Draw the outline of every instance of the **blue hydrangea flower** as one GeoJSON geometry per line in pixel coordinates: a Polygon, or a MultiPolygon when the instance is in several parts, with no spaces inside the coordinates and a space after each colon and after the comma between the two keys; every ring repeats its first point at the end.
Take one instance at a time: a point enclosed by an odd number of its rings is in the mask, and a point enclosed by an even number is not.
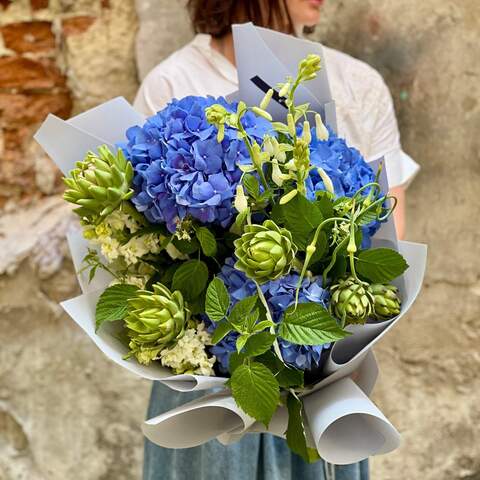
{"type": "MultiPolygon", "coordinates": [[[[228,103],[222,98],[188,96],[180,100],[174,99],[167,107],[148,119],[142,127],[134,126],[126,132],[128,141],[123,147],[125,154],[134,166],[135,174],[133,182],[135,194],[132,200],[138,211],[142,212],[151,223],[166,223],[169,230],[174,232],[178,223],[189,215],[203,223],[214,223],[225,227],[229,226],[235,213],[233,202],[236,186],[241,176],[238,164],[250,162],[247,150],[243,142],[237,139],[237,132],[227,126],[224,140],[219,144],[216,139],[217,129],[206,121],[205,108],[215,103],[221,103],[228,111],[236,110],[236,105],[228,103]]],[[[266,133],[271,130],[271,123],[248,112],[243,119],[244,126],[249,134],[260,141],[266,133]]]]}
{"type": "MultiPolygon", "coordinates": [[[[266,283],[261,287],[266,299],[275,322],[280,321],[286,308],[294,303],[296,287],[299,278],[299,274],[290,274],[278,280],[266,283]]],[[[304,370],[310,369],[320,366],[320,362],[322,350],[330,347],[330,344],[315,346],[306,346],[296,345],[279,338],[279,343],[283,358],[289,364],[296,368],[304,370]]],[[[228,258],[219,275],[224,282],[229,292],[233,304],[246,297],[256,294],[256,287],[254,282],[246,277],[244,273],[233,268],[234,259],[228,258]]],[[[317,277],[313,279],[304,279],[299,296],[299,303],[315,302],[327,307],[329,296],[328,291],[322,288],[321,278],[317,277]]],[[[232,331],[221,341],[210,348],[210,352],[216,356],[221,372],[227,373],[230,354],[236,350],[235,344],[238,334],[232,331]]],[[[209,331],[214,331],[215,323],[206,318],[209,331]]]]}
{"type": "MultiPolygon", "coordinates": [[[[351,198],[359,188],[375,180],[375,173],[357,149],[348,146],[345,140],[338,136],[329,128],[329,138],[325,141],[317,140],[314,127],[312,129],[312,140],[310,146],[310,157],[312,166],[323,168],[332,181],[336,197],[346,196],[351,198]]],[[[313,167],[306,183],[307,195],[310,199],[315,199],[315,192],[326,189],[317,169],[313,167]]],[[[362,228],[363,238],[363,248],[368,248],[372,237],[380,227],[380,223],[376,221],[362,228]]]]}

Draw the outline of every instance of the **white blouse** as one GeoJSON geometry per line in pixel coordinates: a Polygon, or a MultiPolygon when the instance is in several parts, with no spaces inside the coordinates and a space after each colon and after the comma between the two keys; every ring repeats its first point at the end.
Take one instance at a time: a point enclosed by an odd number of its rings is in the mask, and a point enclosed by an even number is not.
{"type": "MultiPolygon", "coordinates": [[[[339,51],[324,47],[325,61],[333,98],[336,102],[338,130],[339,135],[345,138],[349,145],[357,148],[367,160],[385,156],[386,169],[390,187],[407,186],[420,168],[401,148],[400,137],[391,95],[380,74],[374,69],[365,63],[339,51]]],[[[181,98],[188,95],[205,95],[222,96],[230,94],[238,89],[237,69],[222,55],[211,47],[211,35],[198,34],[192,41],[157,65],[145,78],[138,92],[134,105],[136,109],[148,115],[152,115],[162,108],[173,98],[181,98]]]]}

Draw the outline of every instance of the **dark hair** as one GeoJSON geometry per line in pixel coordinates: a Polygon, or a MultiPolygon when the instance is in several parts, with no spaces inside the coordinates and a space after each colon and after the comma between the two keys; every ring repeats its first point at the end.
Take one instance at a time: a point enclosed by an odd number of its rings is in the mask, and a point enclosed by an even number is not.
{"type": "Polygon", "coordinates": [[[232,24],[237,23],[253,22],[257,26],[268,28],[290,34],[294,34],[294,27],[286,5],[285,0],[188,0],[187,6],[195,33],[203,33],[212,35],[214,37],[221,37],[230,32],[232,24]]]}

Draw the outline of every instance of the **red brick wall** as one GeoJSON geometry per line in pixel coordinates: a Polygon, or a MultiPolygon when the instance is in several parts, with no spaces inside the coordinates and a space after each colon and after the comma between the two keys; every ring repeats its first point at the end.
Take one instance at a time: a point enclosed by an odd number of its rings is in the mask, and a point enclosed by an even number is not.
{"type": "MultiPolygon", "coordinates": [[[[0,195],[0,211],[7,203],[11,205],[26,204],[44,194],[36,183],[35,157],[32,153],[32,135],[49,112],[64,118],[71,116],[73,104],[72,94],[62,67],[62,45],[67,37],[80,34],[89,29],[96,21],[96,15],[73,15],[69,12],[44,15],[40,13],[49,13],[49,0],[30,0],[30,11],[25,13],[26,20],[8,22],[9,14],[15,3],[8,0],[0,0],[0,195]],[[1,49],[2,38],[5,49],[1,49]],[[52,21],[43,20],[50,17],[52,21]]],[[[95,11],[111,8],[107,0],[96,0],[100,6],[95,11]]],[[[58,174],[53,191],[61,189],[60,178],[58,174]]]]}

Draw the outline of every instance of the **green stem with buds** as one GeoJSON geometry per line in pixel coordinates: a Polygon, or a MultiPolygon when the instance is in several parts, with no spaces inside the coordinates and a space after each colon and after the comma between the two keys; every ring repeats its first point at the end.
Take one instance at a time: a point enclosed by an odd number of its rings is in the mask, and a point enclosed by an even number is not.
{"type": "Polygon", "coordinates": [[[237,123],[236,127],[240,132],[244,141],[253,163],[264,187],[267,190],[269,190],[268,183],[265,177],[262,167],[255,165],[253,148],[251,144],[250,139],[241,122],[241,119],[248,110],[248,108],[246,108],[237,114],[237,123]]]}
{"type": "Polygon", "coordinates": [[[317,228],[314,235],[312,242],[307,246],[306,251],[306,256],[297,286],[295,298],[295,309],[298,303],[299,292],[308,267],[312,257],[315,252],[316,248],[316,244],[318,240],[319,235],[323,227],[329,223],[333,221],[343,221],[344,219],[337,217],[332,217],[323,221],[317,228]]]}

